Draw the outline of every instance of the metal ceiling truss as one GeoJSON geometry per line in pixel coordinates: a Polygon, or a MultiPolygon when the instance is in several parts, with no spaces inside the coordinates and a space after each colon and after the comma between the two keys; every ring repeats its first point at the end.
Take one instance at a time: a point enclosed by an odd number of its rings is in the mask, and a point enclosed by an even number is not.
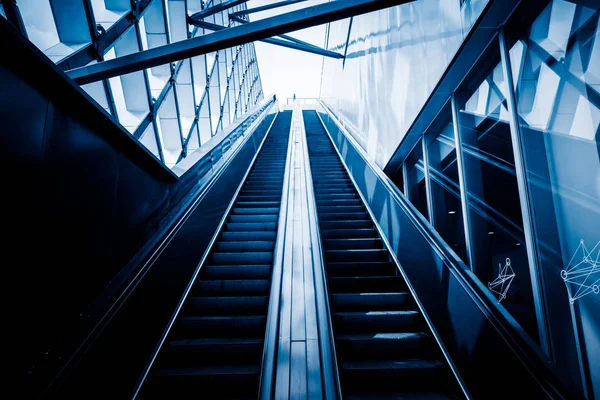
{"type": "MultiPolygon", "coordinates": [[[[410,2],[414,0],[338,0],[285,13],[272,17],[232,27],[201,36],[162,46],[95,64],[71,70],[66,73],[77,82],[83,84],[121,75],[204,54],[221,50],[242,44],[264,39],[302,29],[410,2]]],[[[238,0],[230,0],[202,11],[191,16],[193,20],[198,20],[198,15],[205,17],[212,14],[216,7],[234,6],[245,2],[238,0]]]]}

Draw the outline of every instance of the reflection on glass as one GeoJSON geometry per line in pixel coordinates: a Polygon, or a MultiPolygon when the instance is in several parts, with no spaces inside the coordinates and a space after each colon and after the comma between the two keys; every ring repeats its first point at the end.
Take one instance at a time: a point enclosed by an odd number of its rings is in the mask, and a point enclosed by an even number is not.
{"type": "Polygon", "coordinates": [[[440,121],[436,124],[442,127],[434,126],[431,131],[433,134],[440,133],[428,144],[428,155],[433,211],[433,223],[434,227],[465,263],[468,263],[462,209],[454,133],[454,125],[451,121],[450,110],[447,110],[440,121]]]}
{"type": "Polygon", "coordinates": [[[407,194],[410,201],[427,220],[428,214],[426,189],[423,154],[422,149],[422,143],[419,142],[405,161],[407,194]]]}
{"type": "Polygon", "coordinates": [[[531,337],[538,341],[535,308],[533,300],[530,272],[525,244],[518,187],[514,163],[511,133],[508,121],[506,82],[501,68],[498,43],[494,42],[474,70],[474,76],[468,77],[459,94],[459,121],[465,171],[465,182],[467,193],[470,231],[473,253],[472,269],[485,286],[491,288],[495,282],[504,278],[504,268],[508,259],[515,276],[511,280],[509,288],[500,294],[492,289],[492,293],[520,324],[531,337]]]}
{"type": "MultiPolygon", "coordinates": [[[[597,343],[597,333],[600,329],[600,296],[597,289],[600,282],[600,246],[594,248],[600,240],[600,55],[599,3],[595,10],[572,2],[554,0],[544,9],[529,29],[525,28],[520,32],[509,32],[510,60],[517,93],[517,109],[533,218],[538,258],[548,310],[547,315],[554,343],[556,362],[568,382],[580,382],[577,354],[572,346],[576,341],[597,343]],[[585,328],[570,327],[572,321],[581,318],[585,328]]],[[[583,347],[582,359],[590,359],[591,375],[599,376],[600,370],[591,360],[598,357],[589,345],[583,347]]]]}
{"type": "Polygon", "coordinates": [[[405,192],[404,187],[404,164],[400,164],[400,165],[397,170],[396,173],[391,176],[392,181],[397,188],[398,188],[400,192],[404,193],[405,192]]]}

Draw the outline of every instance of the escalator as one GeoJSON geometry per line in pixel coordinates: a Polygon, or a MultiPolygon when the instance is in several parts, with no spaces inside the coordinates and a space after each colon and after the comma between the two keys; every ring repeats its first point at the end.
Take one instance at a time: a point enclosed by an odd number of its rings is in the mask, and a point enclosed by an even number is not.
{"type": "Polygon", "coordinates": [[[273,261],[291,120],[291,112],[285,111],[278,115],[236,199],[218,236],[197,277],[142,389],[140,398],[187,398],[192,394],[205,394],[209,398],[257,398],[259,388],[273,261]]]}
{"type": "Polygon", "coordinates": [[[303,111],[311,167],[330,299],[333,330],[342,391],[345,399],[373,398],[380,399],[431,399],[460,398],[458,385],[439,347],[431,334],[389,252],[380,237],[357,191],[344,168],[315,111],[303,111]]]}

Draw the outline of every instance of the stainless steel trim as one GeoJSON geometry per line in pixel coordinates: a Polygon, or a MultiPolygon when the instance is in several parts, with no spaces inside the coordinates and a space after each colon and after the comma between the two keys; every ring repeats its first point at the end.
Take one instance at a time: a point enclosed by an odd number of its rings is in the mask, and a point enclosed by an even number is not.
{"type": "MultiPolygon", "coordinates": [[[[231,201],[226,210],[206,250],[186,288],[158,344],[141,376],[134,393],[132,399],[136,399],[150,371],[182,308],[206,259],[211,252],[214,244],[223,226],[226,221],[230,211],[234,204],[242,187],[264,144],[277,117],[278,112],[273,119],[256,153],[252,159],[249,166],[233,196],[231,201]]],[[[208,191],[213,186],[217,179],[214,179],[210,186],[203,193],[192,205],[181,220],[177,228],[169,238],[168,242],[161,246],[160,253],[156,255],[153,259],[157,258],[192,213],[208,191]]],[[[236,155],[232,155],[228,161],[227,167],[236,155]]],[[[225,166],[219,170],[219,177],[226,168],[225,166]]],[[[263,112],[262,119],[267,115],[268,108],[263,112]]],[[[240,145],[236,150],[236,154],[244,146],[240,145]]],[[[249,135],[244,142],[245,143],[252,135],[249,135]]],[[[272,107],[277,106],[276,101],[272,107]]]]}
{"type": "Polygon", "coordinates": [[[463,217],[463,225],[465,237],[465,242],[470,269],[473,270],[475,260],[472,245],[470,219],[469,215],[468,198],[466,184],[466,173],[463,156],[462,141],[460,137],[460,131],[458,113],[458,109],[454,92],[451,96],[451,110],[455,141],[455,148],[457,160],[461,206],[463,217]]]}
{"type": "MultiPolygon", "coordinates": [[[[304,138],[305,175],[307,192],[307,203],[313,259],[315,289],[317,306],[317,313],[319,333],[319,342],[321,357],[321,367],[324,386],[324,399],[329,400],[342,399],[342,395],[334,336],[333,334],[331,312],[328,287],[325,269],[325,262],[323,256],[322,241],[320,236],[319,221],[312,177],[312,172],[308,152],[307,138],[305,133],[304,138]]],[[[317,112],[318,119],[324,125],[317,112]]]]}
{"type": "Polygon", "coordinates": [[[523,226],[535,308],[540,342],[540,346],[546,355],[554,360],[553,351],[549,336],[548,322],[546,317],[547,309],[544,297],[541,273],[539,269],[536,239],[534,229],[535,224],[531,209],[529,188],[527,182],[525,158],[517,108],[510,58],[503,27],[500,27],[498,34],[502,68],[506,82],[508,95],[507,102],[512,144],[521,210],[523,226]]]}
{"type": "Polygon", "coordinates": [[[422,148],[424,168],[424,174],[426,194],[426,201],[428,209],[428,218],[433,227],[435,226],[434,219],[434,204],[432,196],[431,181],[430,177],[429,164],[428,147],[429,141],[425,134],[422,139],[422,148]]]}
{"type": "Polygon", "coordinates": [[[262,364],[259,391],[259,399],[264,400],[270,400],[272,396],[277,353],[279,331],[280,309],[284,252],[284,248],[287,231],[288,200],[289,196],[290,178],[290,173],[292,157],[293,141],[291,135],[292,126],[290,123],[290,131],[288,139],[288,147],[286,155],[286,162],[280,210],[278,221],[278,229],[274,254],[274,260],[272,274],[267,318],[262,360],[262,364]]]}

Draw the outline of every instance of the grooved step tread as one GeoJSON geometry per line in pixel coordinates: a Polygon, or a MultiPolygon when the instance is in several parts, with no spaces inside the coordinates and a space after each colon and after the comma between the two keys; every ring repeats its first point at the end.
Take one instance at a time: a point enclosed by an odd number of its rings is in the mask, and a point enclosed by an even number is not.
{"type": "Polygon", "coordinates": [[[373,400],[449,400],[454,398],[450,397],[438,392],[430,392],[416,393],[412,392],[406,393],[376,393],[368,392],[360,393],[354,392],[354,393],[344,396],[344,400],[362,400],[366,399],[373,400]]]}
{"type": "Polygon", "coordinates": [[[342,362],[341,365],[342,369],[347,370],[362,370],[379,371],[386,370],[390,371],[397,370],[426,370],[443,368],[445,365],[439,361],[435,360],[411,359],[405,360],[376,360],[354,361],[350,361],[342,362]]]}
{"type": "Polygon", "coordinates": [[[260,370],[259,366],[255,365],[228,365],[226,366],[209,366],[193,368],[167,368],[159,371],[159,375],[164,377],[171,376],[204,376],[227,375],[254,375],[259,374],[260,370]]]}

